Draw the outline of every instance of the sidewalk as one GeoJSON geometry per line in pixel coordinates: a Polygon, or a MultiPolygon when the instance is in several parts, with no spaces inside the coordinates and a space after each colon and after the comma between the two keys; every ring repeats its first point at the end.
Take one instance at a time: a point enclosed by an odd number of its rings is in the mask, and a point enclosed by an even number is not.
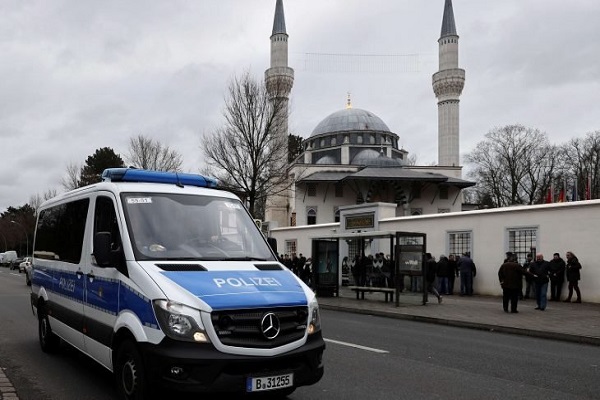
{"type": "Polygon", "coordinates": [[[366,314],[477,329],[589,344],[600,346],[600,303],[581,304],[557,302],[549,302],[545,311],[534,310],[536,303],[534,299],[519,301],[518,314],[504,313],[502,306],[502,297],[482,296],[462,297],[457,295],[443,296],[443,304],[438,304],[436,296],[429,295],[429,304],[422,306],[422,295],[401,294],[399,307],[395,307],[395,302],[385,303],[383,293],[365,293],[365,300],[357,300],[355,294],[345,287],[341,287],[339,297],[318,297],[320,308],[325,309],[366,314]]]}

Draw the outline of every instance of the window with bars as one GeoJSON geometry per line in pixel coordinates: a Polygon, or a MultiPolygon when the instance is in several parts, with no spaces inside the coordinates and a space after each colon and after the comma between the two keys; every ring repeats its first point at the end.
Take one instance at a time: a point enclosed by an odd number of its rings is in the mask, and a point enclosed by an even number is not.
{"type": "Polygon", "coordinates": [[[293,254],[297,253],[297,241],[295,240],[286,240],[284,245],[285,253],[283,254],[287,254],[290,256],[293,254]]]}
{"type": "Polygon", "coordinates": [[[458,232],[448,232],[448,245],[449,255],[461,256],[463,254],[467,252],[471,253],[472,257],[472,231],[462,231],[458,232]]]}
{"type": "Polygon", "coordinates": [[[344,196],[343,183],[336,183],[335,186],[335,197],[342,197],[344,196]]]}
{"type": "Polygon", "coordinates": [[[307,194],[309,197],[313,197],[316,196],[316,183],[308,183],[307,186],[307,194]]]}
{"type": "Polygon", "coordinates": [[[527,254],[535,252],[537,245],[537,228],[524,228],[512,229],[508,228],[508,250],[517,256],[518,262],[522,264],[525,262],[527,254]]]}
{"type": "Polygon", "coordinates": [[[348,243],[348,254],[349,260],[354,260],[355,257],[360,254],[360,241],[358,240],[349,240],[348,243]]]}

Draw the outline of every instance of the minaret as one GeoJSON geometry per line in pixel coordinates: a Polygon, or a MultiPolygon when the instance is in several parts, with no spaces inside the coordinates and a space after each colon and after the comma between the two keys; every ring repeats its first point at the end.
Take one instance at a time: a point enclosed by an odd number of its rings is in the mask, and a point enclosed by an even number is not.
{"type": "Polygon", "coordinates": [[[441,35],[438,41],[439,45],[439,71],[433,75],[432,79],[434,92],[438,100],[438,166],[459,166],[459,100],[465,81],[465,70],[458,68],[458,44],[459,36],[457,35],[452,4],[452,0],[445,0],[445,5],[441,31],[441,35]]]}
{"type": "Polygon", "coordinates": [[[265,80],[271,101],[283,101],[282,107],[279,107],[280,111],[281,124],[279,126],[280,133],[287,138],[288,133],[288,109],[289,95],[293,86],[294,76],[294,70],[288,66],[288,37],[286,30],[285,19],[283,5],[283,0],[277,0],[272,33],[270,38],[271,42],[271,56],[270,63],[271,67],[265,71],[265,80]]]}
{"type": "MultiPolygon", "coordinates": [[[[281,138],[287,143],[288,135],[288,118],[289,96],[294,82],[294,70],[288,66],[288,35],[286,31],[285,19],[283,5],[283,0],[277,0],[271,39],[271,49],[270,68],[265,71],[265,81],[268,93],[277,111],[277,130],[281,138]]],[[[272,226],[289,226],[289,214],[290,207],[288,195],[288,190],[283,190],[278,194],[269,197],[265,213],[265,220],[273,222],[272,226]]],[[[287,146],[285,146],[286,154],[281,157],[282,164],[280,169],[284,170],[287,163],[287,146]]]]}

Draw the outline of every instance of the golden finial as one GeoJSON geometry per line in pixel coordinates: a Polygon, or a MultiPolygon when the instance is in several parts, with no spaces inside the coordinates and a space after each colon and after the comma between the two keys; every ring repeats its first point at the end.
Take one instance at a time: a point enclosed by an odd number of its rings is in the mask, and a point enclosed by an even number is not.
{"type": "Polygon", "coordinates": [[[351,109],[352,108],[351,99],[351,94],[349,91],[347,94],[347,102],[346,107],[347,109],[351,109]]]}

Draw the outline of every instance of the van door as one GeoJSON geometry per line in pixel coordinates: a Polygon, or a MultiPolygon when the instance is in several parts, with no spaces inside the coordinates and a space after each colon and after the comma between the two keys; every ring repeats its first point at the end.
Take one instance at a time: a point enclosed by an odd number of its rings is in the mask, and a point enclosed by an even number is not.
{"type": "Polygon", "coordinates": [[[65,340],[79,349],[84,349],[83,336],[83,304],[85,293],[85,281],[84,272],[86,261],[85,250],[86,244],[89,240],[89,229],[85,229],[89,218],[89,199],[85,198],[54,206],[40,212],[36,229],[35,252],[37,258],[34,275],[33,287],[47,292],[48,300],[45,312],[48,316],[53,331],[65,340]]]}
{"type": "Polygon", "coordinates": [[[102,268],[95,264],[92,254],[93,250],[90,245],[89,255],[90,259],[89,268],[86,274],[86,293],[84,305],[85,323],[84,339],[87,352],[106,367],[110,366],[112,337],[119,310],[119,296],[120,282],[124,276],[117,270],[124,266],[124,259],[120,227],[115,205],[115,199],[112,193],[107,192],[97,196],[95,200],[92,237],[99,232],[111,232],[111,245],[114,256],[114,265],[107,268],[102,268]]]}

